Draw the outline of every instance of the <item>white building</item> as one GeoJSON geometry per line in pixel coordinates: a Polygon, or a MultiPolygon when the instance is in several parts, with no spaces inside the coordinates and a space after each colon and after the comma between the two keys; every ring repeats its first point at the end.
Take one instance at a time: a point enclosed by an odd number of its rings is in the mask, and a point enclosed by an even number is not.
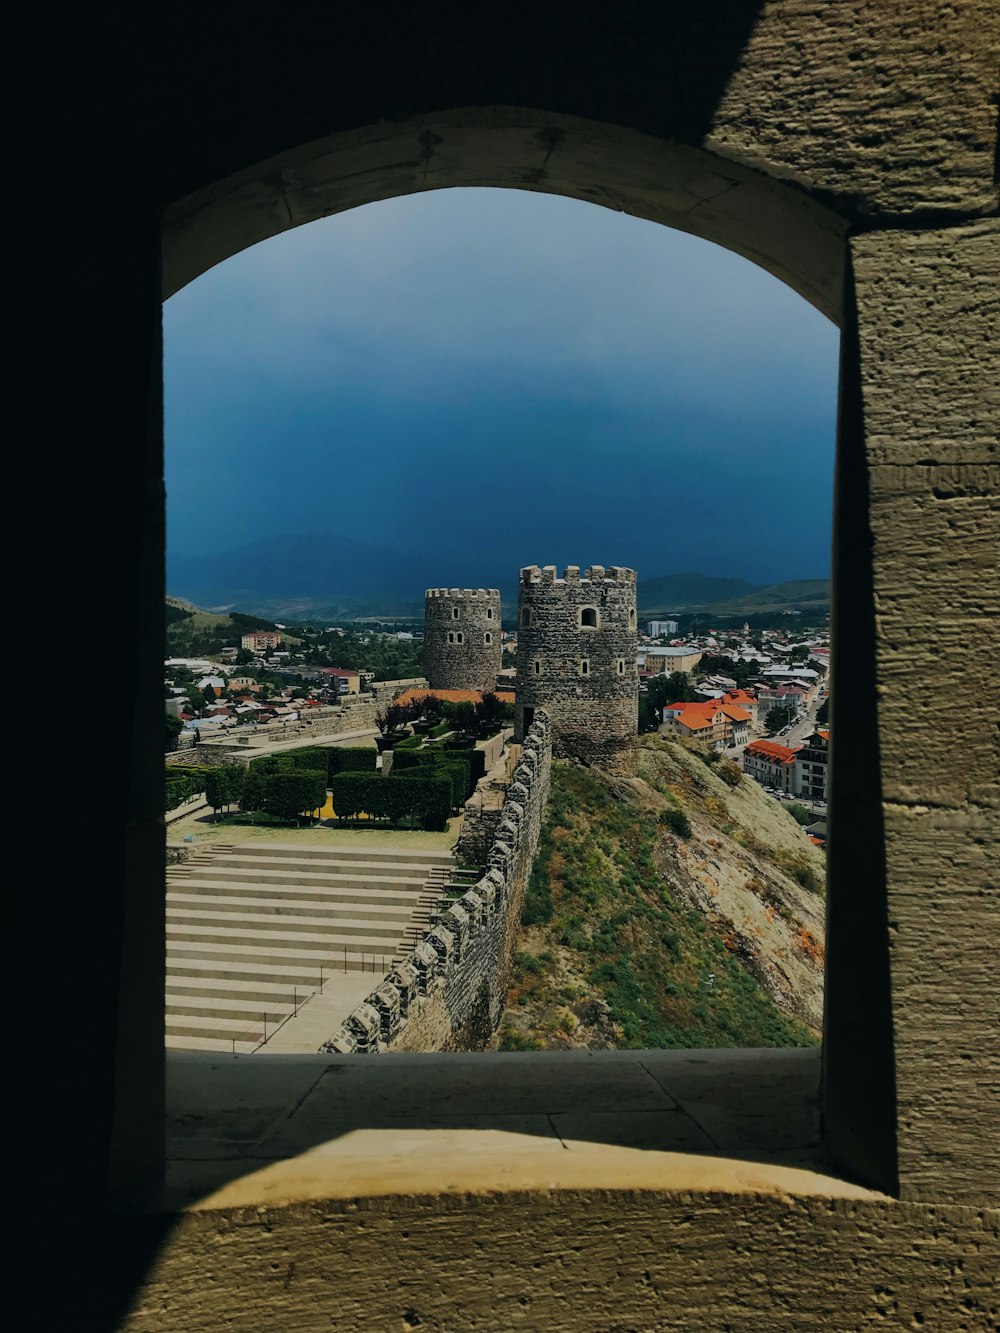
{"type": "Polygon", "coordinates": [[[666,620],[656,620],[648,622],[647,627],[647,632],[650,638],[656,638],[678,633],[678,621],[668,619],[666,620]]]}

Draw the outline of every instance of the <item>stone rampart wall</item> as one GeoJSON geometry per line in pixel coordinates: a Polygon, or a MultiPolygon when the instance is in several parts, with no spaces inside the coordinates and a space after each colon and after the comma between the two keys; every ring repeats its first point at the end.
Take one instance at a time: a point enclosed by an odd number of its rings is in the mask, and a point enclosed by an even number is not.
{"type": "Polygon", "coordinates": [[[551,765],[550,719],[539,709],[529,731],[485,858],[486,871],[474,886],[453,900],[443,900],[421,942],[354,1011],[320,1049],[331,1054],[482,1049],[495,1031],[503,1011],[524,892],[536,852],[549,789],[551,765]]]}

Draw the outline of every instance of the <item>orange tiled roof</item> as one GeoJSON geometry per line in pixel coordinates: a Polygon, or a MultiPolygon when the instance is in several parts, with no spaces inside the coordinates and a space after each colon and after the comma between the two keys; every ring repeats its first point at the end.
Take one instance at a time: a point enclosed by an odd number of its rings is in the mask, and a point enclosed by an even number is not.
{"type": "Polygon", "coordinates": [[[763,740],[758,740],[750,743],[746,748],[745,753],[757,754],[773,762],[788,763],[794,762],[797,751],[773,741],[763,740]]]}
{"type": "MultiPolygon", "coordinates": [[[[392,702],[405,705],[424,699],[430,696],[445,702],[457,703],[462,702],[480,703],[484,694],[480,691],[442,689],[412,688],[405,691],[392,702]]],[[[512,703],[516,700],[513,692],[500,690],[495,692],[499,701],[503,703],[512,703]]]]}

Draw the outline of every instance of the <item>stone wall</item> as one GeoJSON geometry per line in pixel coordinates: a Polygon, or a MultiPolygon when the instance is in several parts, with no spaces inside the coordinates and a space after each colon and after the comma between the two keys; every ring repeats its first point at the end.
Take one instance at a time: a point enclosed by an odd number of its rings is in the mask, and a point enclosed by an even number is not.
{"type": "Polygon", "coordinates": [[[425,595],[424,665],[431,687],[435,689],[494,690],[502,663],[500,591],[496,589],[457,589],[428,589],[425,595]]]}
{"type": "Polygon", "coordinates": [[[517,669],[516,736],[522,736],[537,707],[544,707],[551,720],[554,755],[597,765],[608,771],[633,772],[636,760],[638,694],[635,571],[620,567],[591,566],[582,576],[579,567],[568,566],[560,579],[554,566],[522,568],[519,587],[517,669]]]}
{"type": "Polygon", "coordinates": [[[422,940],[404,962],[398,964],[320,1049],[329,1053],[458,1050],[482,1049],[494,1032],[503,1012],[524,892],[537,847],[550,782],[551,742],[549,718],[539,709],[529,730],[485,859],[486,871],[476,885],[454,900],[443,900],[422,940]]]}

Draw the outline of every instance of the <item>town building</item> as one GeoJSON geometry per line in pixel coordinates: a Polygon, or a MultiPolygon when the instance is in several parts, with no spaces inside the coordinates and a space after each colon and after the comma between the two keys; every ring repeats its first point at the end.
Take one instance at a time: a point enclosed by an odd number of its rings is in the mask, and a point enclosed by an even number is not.
{"type": "Polygon", "coordinates": [[[791,795],[797,794],[797,749],[782,745],[774,741],[762,739],[753,741],[747,745],[743,753],[743,771],[763,786],[773,788],[791,795]]]}
{"type": "Polygon", "coordinates": [[[723,698],[706,700],[701,702],[680,702],[664,706],[661,730],[664,734],[686,739],[696,739],[719,750],[747,744],[752,717],[747,710],[723,698]]]}
{"type": "Polygon", "coordinates": [[[260,653],[278,648],[283,640],[281,634],[275,631],[255,630],[241,635],[241,647],[256,653],[260,653]]]}
{"type": "Polygon", "coordinates": [[[829,754],[829,730],[821,729],[808,736],[797,753],[796,764],[797,770],[796,789],[798,794],[813,801],[827,802],[827,781],[829,754]]]}
{"type": "Polygon", "coordinates": [[[330,689],[336,689],[339,695],[359,694],[361,686],[361,676],[358,671],[332,667],[326,667],[321,669],[323,677],[328,681],[330,689]]]}
{"type": "Polygon", "coordinates": [[[701,650],[692,646],[674,646],[662,647],[645,645],[637,649],[636,660],[638,667],[650,669],[656,674],[671,674],[678,671],[689,673],[696,668],[702,657],[701,650]]]}
{"type": "Polygon", "coordinates": [[[672,634],[676,634],[678,630],[678,621],[670,619],[663,620],[654,620],[647,623],[647,633],[649,637],[656,638],[672,634]]]}
{"type": "Polygon", "coordinates": [[[761,726],[766,725],[768,716],[774,709],[791,707],[796,717],[804,709],[807,698],[807,692],[803,687],[796,685],[773,685],[762,684],[755,686],[758,703],[758,718],[761,726]]]}

